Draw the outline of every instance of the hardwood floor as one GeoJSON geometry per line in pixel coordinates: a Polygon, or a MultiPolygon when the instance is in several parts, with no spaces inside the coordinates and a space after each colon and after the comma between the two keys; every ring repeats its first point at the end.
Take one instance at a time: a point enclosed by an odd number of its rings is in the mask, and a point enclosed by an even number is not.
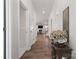
{"type": "Polygon", "coordinates": [[[39,34],[37,37],[37,42],[33,45],[31,50],[27,52],[26,51],[23,57],[20,59],[52,59],[51,50],[51,43],[50,39],[49,39],[43,34],[39,34]]]}

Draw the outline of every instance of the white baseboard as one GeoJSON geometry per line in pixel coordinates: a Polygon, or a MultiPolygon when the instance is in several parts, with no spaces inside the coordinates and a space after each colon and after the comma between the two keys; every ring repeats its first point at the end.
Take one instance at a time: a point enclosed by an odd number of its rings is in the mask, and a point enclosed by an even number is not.
{"type": "Polygon", "coordinates": [[[30,47],[26,48],[28,49],[24,48],[20,48],[19,58],[23,57],[22,56],[25,52],[30,50],[32,48],[30,47]]]}
{"type": "Polygon", "coordinates": [[[27,51],[31,50],[31,46],[29,46],[28,49],[25,50],[27,51]]]}
{"type": "Polygon", "coordinates": [[[23,54],[24,54],[26,50],[24,48],[20,48],[19,53],[20,51],[19,55],[19,58],[21,58],[23,54]]]}

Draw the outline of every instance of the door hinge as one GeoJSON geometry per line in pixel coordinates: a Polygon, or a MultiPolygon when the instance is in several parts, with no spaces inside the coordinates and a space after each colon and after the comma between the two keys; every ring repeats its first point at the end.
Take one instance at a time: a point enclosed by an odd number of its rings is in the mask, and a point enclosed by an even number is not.
{"type": "Polygon", "coordinates": [[[3,31],[6,31],[6,27],[3,27],[3,31]]]}

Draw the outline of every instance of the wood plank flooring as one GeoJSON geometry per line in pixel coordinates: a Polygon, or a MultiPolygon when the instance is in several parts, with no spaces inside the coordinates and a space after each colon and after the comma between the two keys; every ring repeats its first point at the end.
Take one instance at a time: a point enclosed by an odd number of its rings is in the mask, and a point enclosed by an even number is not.
{"type": "Polygon", "coordinates": [[[52,59],[51,50],[51,44],[50,39],[49,39],[43,34],[39,34],[37,37],[37,42],[33,45],[31,50],[27,52],[25,52],[24,56],[20,59],[52,59]]]}

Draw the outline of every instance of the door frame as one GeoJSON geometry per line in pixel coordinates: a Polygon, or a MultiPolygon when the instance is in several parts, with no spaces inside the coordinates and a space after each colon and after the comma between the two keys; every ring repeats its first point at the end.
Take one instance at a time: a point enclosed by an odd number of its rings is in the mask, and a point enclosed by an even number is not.
{"type": "Polygon", "coordinates": [[[11,59],[12,55],[11,57],[11,22],[10,9],[11,5],[10,7],[11,2],[10,4],[11,0],[4,0],[4,25],[3,29],[4,33],[4,59],[11,59]]]}
{"type": "Polygon", "coordinates": [[[6,0],[4,0],[4,25],[3,29],[4,33],[4,59],[6,59],[6,0]]]}

